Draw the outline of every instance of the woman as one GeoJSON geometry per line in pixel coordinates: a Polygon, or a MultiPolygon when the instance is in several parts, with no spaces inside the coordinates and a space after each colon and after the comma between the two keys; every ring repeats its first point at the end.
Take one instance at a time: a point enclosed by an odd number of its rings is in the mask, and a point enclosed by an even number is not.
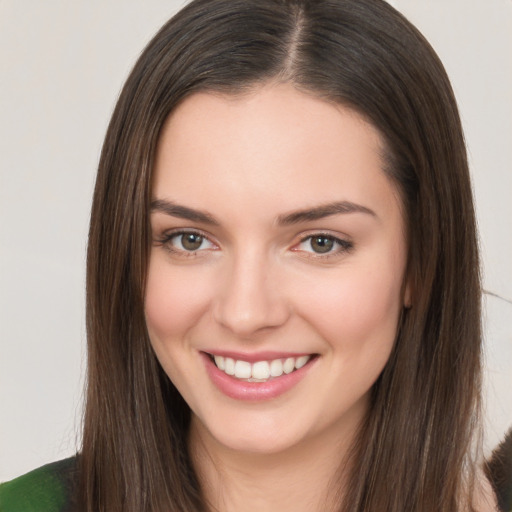
{"type": "Polygon", "coordinates": [[[477,470],[480,373],[480,288],[474,216],[463,136],[453,94],[442,65],[421,35],[384,1],[275,1],[200,0],[192,2],[162,28],[145,50],[128,79],[110,123],[101,158],[92,211],[88,259],[88,384],[82,449],[77,461],[67,461],[64,486],[75,508],[85,510],[275,510],[442,511],[494,510],[493,498],[477,470]]]}

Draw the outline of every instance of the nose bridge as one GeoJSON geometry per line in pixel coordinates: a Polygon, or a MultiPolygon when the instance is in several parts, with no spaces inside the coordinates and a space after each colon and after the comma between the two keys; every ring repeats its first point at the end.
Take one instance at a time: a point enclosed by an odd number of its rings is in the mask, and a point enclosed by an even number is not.
{"type": "Polygon", "coordinates": [[[247,337],[265,328],[277,327],[285,322],[288,316],[288,305],[282,289],[279,288],[275,278],[277,263],[267,254],[258,248],[245,248],[245,250],[237,251],[227,263],[222,276],[222,283],[216,302],[215,315],[218,322],[238,336],[247,337]]]}

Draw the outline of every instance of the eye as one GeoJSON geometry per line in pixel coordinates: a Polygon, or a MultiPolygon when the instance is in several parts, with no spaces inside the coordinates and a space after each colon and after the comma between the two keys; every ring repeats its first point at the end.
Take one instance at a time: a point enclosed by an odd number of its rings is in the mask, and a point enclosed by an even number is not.
{"type": "Polygon", "coordinates": [[[308,236],[302,239],[300,243],[296,246],[295,250],[297,250],[320,255],[327,255],[336,254],[348,251],[353,248],[353,244],[349,241],[340,239],[331,235],[323,234],[313,234],[315,235],[308,236]]]}
{"type": "Polygon", "coordinates": [[[195,231],[180,231],[167,234],[160,242],[162,245],[166,245],[172,252],[176,252],[193,253],[204,250],[213,249],[216,247],[209,239],[200,233],[195,231]]]}

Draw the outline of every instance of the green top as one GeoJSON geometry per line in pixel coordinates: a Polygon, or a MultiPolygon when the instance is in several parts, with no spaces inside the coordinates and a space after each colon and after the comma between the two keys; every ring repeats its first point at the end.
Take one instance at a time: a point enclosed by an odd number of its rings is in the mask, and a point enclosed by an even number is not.
{"type": "Polygon", "coordinates": [[[26,474],[0,485],[0,512],[67,512],[71,510],[71,500],[72,490],[76,480],[76,456],[43,466],[26,474]]]}

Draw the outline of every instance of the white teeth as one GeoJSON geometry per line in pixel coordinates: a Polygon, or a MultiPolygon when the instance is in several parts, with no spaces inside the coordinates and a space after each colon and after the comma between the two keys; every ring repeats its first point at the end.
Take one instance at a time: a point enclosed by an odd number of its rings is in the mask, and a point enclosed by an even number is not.
{"type": "Polygon", "coordinates": [[[277,359],[270,362],[270,375],[274,377],[278,377],[282,375],[283,373],[283,365],[281,360],[277,359]]]}
{"type": "Polygon", "coordinates": [[[296,358],[291,357],[284,359],[277,359],[269,361],[258,361],[252,364],[243,360],[235,360],[232,358],[215,355],[213,357],[217,367],[228,375],[233,376],[239,379],[257,382],[264,382],[272,378],[279,377],[284,374],[289,374],[295,370],[303,367],[312,357],[308,355],[300,356],[296,358]]]}
{"type": "Polygon", "coordinates": [[[294,370],[295,366],[295,359],[293,358],[288,358],[284,361],[283,365],[283,369],[284,373],[288,374],[292,372],[294,370]]]}
{"type": "Polygon", "coordinates": [[[225,370],[225,364],[224,357],[216,355],[214,357],[215,363],[218,368],[222,370],[225,370]]]}
{"type": "Polygon", "coordinates": [[[234,375],[235,373],[235,361],[231,358],[225,358],[225,366],[224,370],[226,374],[230,375],[234,375]]]}
{"type": "Polygon", "coordinates": [[[234,372],[235,377],[239,378],[240,379],[246,379],[251,377],[251,364],[248,362],[241,360],[237,360],[235,364],[235,374],[234,372]]]}
{"type": "Polygon", "coordinates": [[[301,356],[297,358],[295,364],[295,368],[298,369],[302,368],[308,361],[309,360],[309,356],[301,356]]]}
{"type": "Polygon", "coordinates": [[[261,361],[254,363],[252,366],[252,377],[256,379],[268,379],[270,376],[270,366],[268,362],[266,361],[261,361]]]}

